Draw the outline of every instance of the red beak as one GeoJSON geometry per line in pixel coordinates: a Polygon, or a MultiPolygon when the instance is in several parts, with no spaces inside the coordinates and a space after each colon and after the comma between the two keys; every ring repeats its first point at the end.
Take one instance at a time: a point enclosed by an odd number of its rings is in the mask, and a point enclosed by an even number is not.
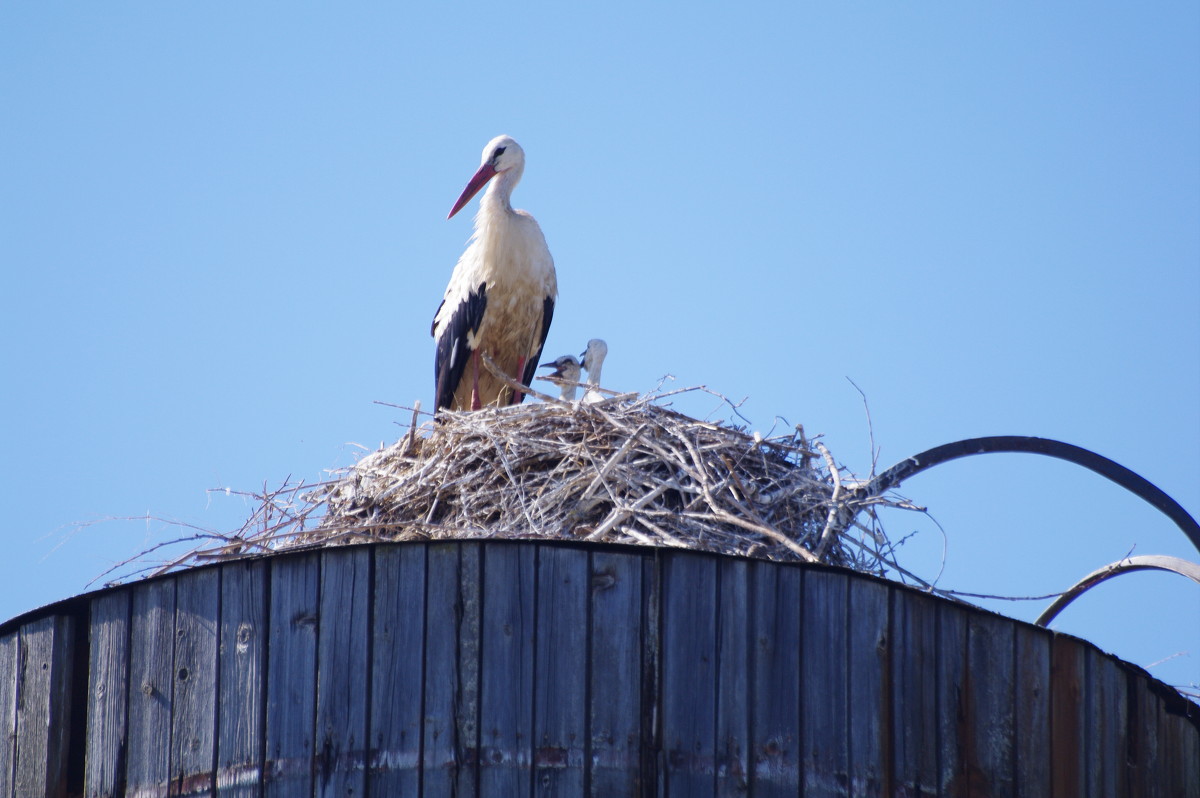
{"type": "Polygon", "coordinates": [[[490,163],[484,163],[471,178],[448,215],[447,219],[451,218],[479,192],[489,180],[498,173],[490,163]]]}

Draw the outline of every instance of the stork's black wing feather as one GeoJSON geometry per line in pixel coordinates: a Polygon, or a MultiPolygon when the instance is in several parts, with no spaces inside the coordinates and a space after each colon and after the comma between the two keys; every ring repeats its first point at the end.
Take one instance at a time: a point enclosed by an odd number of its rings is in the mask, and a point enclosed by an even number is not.
{"type": "MultiPolygon", "coordinates": [[[[468,345],[468,334],[477,332],[482,322],[487,303],[486,283],[480,283],[454,311],[447,324],[443,326],[441,336],[436,340],[435,374],[436,408],[440,409],[452,406],[454,396],[472,353],[468,345]]],[[[444,299],[440,311],[445,304],[444,299]]]]}
{"type": "MultiPolygon", "coordinates": [[[[555,303],[553,296],[544,297],[542,325],[537,350],[530,359],[526,361],[522,377],[523,384],[530,385],[536,374],[536,370],[539,365],[544,346],[552,320],[555,303]]],[[[521,393],[519,401],[523,400],[525,394],[521,393]]]]}

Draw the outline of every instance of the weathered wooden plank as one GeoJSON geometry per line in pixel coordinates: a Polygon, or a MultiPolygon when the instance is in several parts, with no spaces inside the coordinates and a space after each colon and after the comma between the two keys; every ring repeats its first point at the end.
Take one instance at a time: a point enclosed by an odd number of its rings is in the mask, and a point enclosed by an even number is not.
{"type": "MultiPolygon", "coordinates": [[[[587,684],[589,569],[588,551],[543,545],[537,549],[537,592],[533,702],[534,776],[535,794],[545,796],[580,795],[584,793],[587,740],[587,684]]],[[[636,683],[629,683],[625,689],[633,689],[636,683]]]]}
{"type": "Polygon", "coordinates": [[[644,620],[642,616],[642,558],[623,553],[609,553],[598,551],[592,554],[591,574],[590,683],[588,691],[590,714],[590,795],[600,797],[637,794],[641,727],[641,675],[644,620]]]}
{"type": "Polygon", "coordinates": [[[316,701],[316,667],[317,631],[320,614],[320,555],[312,554],[301,557],[290,557],[273,561],[270,566],[270,594],[268,616],[268,645],[264,793],[269,798],[312,794],[312,773],[314,749],[314,721],[316,701]]]}
{"type": "Polygon", "coordinates": [[[856,796],[892,796],[890,751],[890,685],[889,590],[884,584],[864,579],[854,579],[849,582],[848,611],[849,723],[850,735],[849,754],[850,794],[856,796]]]}
{"type": "Polygon", "coordinates": [[[642,565],[643,624],[644,630],[642,650],[641,701],[641,724],[640,773],[642,795],[666,795],[662,710],[663,660],[664,639],[663,630],[663,565],[665,557],[663,550],[656,550],[653,555],[644,558],[642,565]]]}
{"type": "Polygon", "coordinates": [[[267,563],[261,560],[230,563],[222,568],[221,583],[219,702],[219,723],[217,731],[217,763],[216,784],[220,795],[232,798],[257,796],[262,775],[263,759],[266,641],[268,636],[266,595],[268,578],[267,563]]]}
{"type": "Polygon", "coordinates": [[[171,768],[171,795],[210,795],[215,785],[214,775],[216,747],[215,743],[217,695],[217,660],[220,595],[220,570],[213,568],[182,573],[177,577],[174,667],[175,686],[172,705],[171,768]]]}
{"type": "Polygon", "coordinates": [[[174,681],[176,578],[172,577],[144,582],[133,587],[129,657],[130,662],[127,772],[126,792],[140,796],[167,796],[170,768],[171,715],[174,681]]]}
{"type": "Polygon", "coordinates": [[[1015,795],[1030,798],[1043,798],[1051,793],[1051,767],[1050,654],[1051,636],[1048,632],[1025,625],[1016,627],[1016,665],[1015,686],[1016,692],[1014,742],[1015,770],[1015,795]]]}
{"type": "Polygon", "coordinates": [[[15,759],[17,730],[17,695],[19,652],[19,631],[14,631],[5,635],[0,635],[0,796],[6,798],[12,795],[12,782],[15,759]]]}
{"type": "Polygon", "coordinates": [[[938,647],[936,657],[936,679],[939,751],[938,762],[939,795],[967,794],[970,784],[967,775],[962,742],[966,735],[965,721],[967,714],[965,689],[967,669],[967,618],[961,607],[945,603],[938,603],[938,647]]]}
{"type": "Polygon", "coordinates": [[[120,590],[104,594],[92,600],[90,611],[90,653],[87,707],[87,725],[84,782],[84,794],[90,798],[116,795],[124,782],[126,753],[126,715],[129,669],[130,590],[120,590]]]}
{"type": "Polygon", "coordinates": [[[849,756],[848,747],[848,702],[849,696],[847,650],[847,581],[843,574],[814,569],[805,573],[803,589],[802,676],[801,694],[804,788],[806,798],[848,795],[849,756]]]}
{"type": "Polygon", "coordinates": [[[457,756],[456,736],[460,670],[458,664],[458,654],[461,607],[459,596],[460,578],[460,544],[437,543],[428,545],[426,568],[427,582],[424,612],[425,618],[424,675],[422,687],[424,694],[424,714],[422,718],[422,756],[420,772],[424,795],[451,795],[456,782],[456,772],[460,766],[457,756]]]}
{"type": "Polygon", "coordinates": [[[750,566],[744,559],[724,559],[718,562],[718,576],[717,637],[718,641],[715,770],[717,796],[744,796],[750,784],[750,752],[749,679],[751,658],[750,639],[751,633],[748,582],[750,566]]]}
{"type": "Polygon", "coordinates": [[[457,644],[458,689],[454,699],[454,731],[455,759],[460,765],[455,773],[454,794],[457,798],[472,798],[480,793],[480,753],[483,743],[480,723],[481,665],[483,616],[483,558],[484,544],[478,541],[462,544],[459,554],[459,577],[457,622],[456,626],[457,644]]]}
{"type": "Polygon", "coordinates": [[[1161,792],[1159,773],[1158,728],[1158,715],[1160,702],[1150,689],[1149,680],[1143,675],[1130,672],[1128,676],[1128,691],[1131,737],[1129,769],[1130,794],[1139,798],[1160,798],[1165,795],[1161,792]]]}
{"type": "Polygon", "coordinates": [[[480,685],[480,796],[528,795],[531,791],[532,735],[532,706],[534,683],[534,547],[485,544],[483,551],[483,586],[480,685]]]}
{"type": "Polygon", "coordinates": [[[1088,747],[1088,787],[1090,795],[1102,795],[1108,798],[1124,798],[1128,793],[1126,766],[1127,750],[1127,700],[1123,673],[1113,660],[1094,649],[1086,650],[1088,675],[1086,716],[1090,730],[1090,743],[1088,747]]]}
{"type": "Polygon", "coordinates": [[[672,551],[663,555],[662,576],[662,731],[666,794],[670,796],[712,795],[716,786],[714,773],[717,670],[717,564],[715,558],[672,551]]]}
{"type": "Polygon", "coordinates": [[[1007,618],[973,611],[968,620],[968,653],[963,744],[963,756],[966,767],[966,788],[970,794],[1005,796],[1014,794],[1014,708],[1015,646],[1013,622],[1007,618]]]}
{"type": "Polygon", "coordinates": [[[1051,732],[1052,786],[1054,798],[1071,798],[1084,795],[1087,783],[1086,773],[1088,750],[1084,712],[1083,692],[1085,688],[1085,659],[1083,647],[1079,642],[1062,635],[1056,635],[1051,644],[1051,732]]]}
{"type": "Polygon", "coordinates": [[[371,761],[368,776],[368,793],[372,795],[418,795],[420,790],[421,714],[424,673],[425,595],[426,587],[425,544],[407,544],[376,549],[371,680],[372,708],[370,722],[371,761]]]}
{"type": "Polygon", "coordinates": [[[750,562],[749,605],[750,617],[747,624],[752,636],[750,684],[749,688],[752,794],[756,796],[794,796],[799,795],[801,780],[802,741],[800,737],[800,720],[803,570],[761,561],[750,562]]]}
{"type": "Polygon", "coordinates": [[[368,632],[370,628],[372,550],[364,547],[345,549],[327,549],[321,555],[320,619],[318,630],[317,675],[315,790],[317,796],[363,795],[367,759],[368,695],[370,654],[368,632]]]}
{"type": "Polygon", "coordinates": [[[74,621],[70,616],[51,615],[27,623],[20,627],[20,679],[17,697],[17,737],[13,780],[14,796],[66,796],[70,721],[71,684],[74,648],[74,621]]]}
{"type": "Polygon", "coordinates": [[[938,606],[935,599],[894,588],[892,592],[892,644],[891,651],[892,718],[892,737],[895,794],[900,798],[932,798],[938,794],[938,725],[937,698],[938,606]]]}

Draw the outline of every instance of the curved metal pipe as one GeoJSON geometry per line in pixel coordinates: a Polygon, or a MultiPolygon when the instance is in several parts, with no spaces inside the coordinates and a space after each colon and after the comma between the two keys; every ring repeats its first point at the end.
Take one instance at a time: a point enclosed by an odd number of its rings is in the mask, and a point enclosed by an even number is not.
{"type": "Polygon", "coordinates": [[[1174,557],[1162,555],[1139,555],[1116,562],[1092,572],[1080,580],[1051,603],[1036,620],[1035,624],[1045,627],[1064,609],[1073,601],[1089,589],[1115,576],[1128,572],[1144,570],[1164,570],[1184,576],[1200,584],[1200,564],[1174,557]]]}

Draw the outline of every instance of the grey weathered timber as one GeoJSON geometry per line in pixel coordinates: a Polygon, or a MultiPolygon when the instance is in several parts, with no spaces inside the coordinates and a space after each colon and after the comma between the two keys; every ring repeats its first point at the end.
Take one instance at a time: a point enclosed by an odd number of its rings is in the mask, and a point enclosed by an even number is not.
{"type": "Polygon", "coordinates": [[[479,726],[479,794],[483,797],[496,796],[529,795],[532,784],[533,751],[534,625],[535,546],[519,547],[490,543],[483,547],[482,579],[483,591],[480,659],[479,726]]]}
{"type": "Polygon", "coordinates": [[[368,548],[343,548],[326,549],[321,556],[321,618],[318,635],[315,774],[316,796],[363,795],[367,757],[368,669],[370,654],[371,552],[368,548]]]}
{"type": "Polygon", "coordinates": [[[849,768],[848,734],[849,694],[847,652],[847,581],[835,572],[814,571],[805,573],[803,589],[801,673],[801,734],[804,795],[813,798],[847,795],[849,768]]]}
{"type": "Polygon", "coordinates": [[[177,581],[174,652],[174,695],[172,704],[171,759],[171,795],[210,795],[214,787],[216,712],[217,708],[218,634],[220,571],[216,569],[203,569],[180,575],[177,581]]]}
{"type": "Polygon", "coordinates": [[[634,795],[639,787],[642,710],[642,690],[630,688],[641,684],[642,648],[644,636],[642,561],[619,553],[596,551],[591,554],[588,705],[590,718],[590,794],[599,798],[616,795],[634,795]]]}
{"type": "Polygon", "coordinates": [[[126,757],[126,718],[128,688],[130,595],[126,590],[103,595],[92,602],[89,633],[90,649],[85,770],[84,776],[85,794],[88,798],[99,798],[116,794],[123,782],[126,757]]]}
{"type": "Polygon", "coordinates": [[[588,731],[587,727],[588,587],[590,573],[588,552],[558,547],[540,547],[537,551],[533,717],[534,794],[542,796],[583,795],[588,731]]]}
{"type": "Polygon", "coordinates": [[[174,677],[176,578],[143,582],[132,587],[132,597],[128,701],[128,756],[126,764],[126,792],[148,796],[167,796],[170,776],[170,762],[174,677]]]}
{"type": "Polygon", "coordinates": [[[51,615],[22,625],[20,632],[20,660],[17,702],[17,730],[13,791],[15,796],[66,796],[71,693],[74,619],[59,615],[51,615]]]}
{"type": "Polygon", "coordinates": [[[891,741],[894,791],[899,798],[932,798],[937,795],[938,771],[937,655],[938,647],[937,602],[932,598],[891,591],[891,663],[890,664],[891,741]]]}
{"type": "Polygon", "coordinates": [[[848,652],[847,657],[849,700],[848,716],[849,742],[849,790],[852,795],[870,798],[891,794],[889,765],[890,751],[890,681],[889,677],[890,649],[888,591],[885,585],[873,581],[855,580],[848,583],[848,618],[854,618],[856,622],[848,624],[848,652]]]}
{"type": "Polygon", "coordinates": [[[717,601],[717,562],[697,555],[666,558],[662,564],[663,603],[662,612],[662,738],[666,795],[675,796],[711,795],[715,789],[714,769],[718,641],[716,633],[717,601]]]}
{"type": "Polygon", "coordinates": [[[801,778],[802,741],[800,735],[800,688],[802,671],[801,608],[803,601],[803,572],[797,569],[779,569],[762,561],[749,563],[748,615],[746,624],[751,634],[751,653],[752,663],[747,685],[750,722],[750,781],[756,796],[794,796],[799,794],[801,778]]]}
{"type": "Polygon", "coordinates": [[[420,790],[422,699],[424,679],[424,658],[426,579],[426,546],[418,545],[379,550],[375,563],[372,662],[372,700],[369,737],[371,752],[368,773],[368,793],[372,795],[418,795],[420,790]]]}
{"type": "Polygon", "coordinates": [[[1019,626],[1015,628],[1016,668],[1014,683],[1015,713],[1014,722],[1015,794],[1024,798],[1038,798],[1051,793],[1051,770],[1050,657],[1051,635],[1043,629],[1027,626],[1019,626]]]}
{"type": "Polygon", "coordinates": [[[311,795],[313,770],[316,751],[314,744],[314,723],[316,702],[317,630],[321,616],[320,597],[320,555],[307,554],[273,562],[271,568],[267,670],[265,726],[264,794],[269,798],[284,798],[295,795],[311,795]]]}
{"type": "Polygon", "coordinates": [[[715,758],[715,788],[717,796],[740,796],[745,794],[749,780],[750,730],[746,699],[750,670],[750,619],[747,584],[749,564],[741,559],[718,562],[717,649],[717,687],[715,758]]]}
{"type": "Polygon", "coordinates": [[[267,562],[260,560],[234,563],[221,569],[221,604],[219,638],[220,654],[216,786],[220,795],[229,798],[250,798],[258,795],[262,776],[267,626],[267,562]]]}
{"type": "Polygon", "coordinates": [[[733,558],[698,552],[551,542],[464,540],[329,548],[220,563],[86,595],[0,625],[0,798],[31,795],[148,796],[422,795],[842,796],[1073,795],[1200,797],[1200,707],[1142,671],[1074,638],[840,569],[733,558]]]}

